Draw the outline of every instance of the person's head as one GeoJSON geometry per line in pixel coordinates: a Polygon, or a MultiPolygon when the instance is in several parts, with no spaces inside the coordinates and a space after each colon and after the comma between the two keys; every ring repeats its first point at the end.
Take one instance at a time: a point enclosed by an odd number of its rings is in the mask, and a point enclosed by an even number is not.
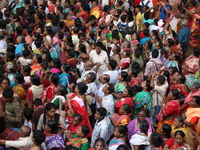
{"type": "Polygon", "coordinates": [[[199,88],[200,90],[200,83],[196,82],[194,83],[193,84],[191,88],[191,91],[194,92],[198,90],[199,88]]]}
{"type": "Polygon", "coordinates": [[[150,92],[152,88],[151,89],[150,82],[151,81],[145,80],[146,81],[142,82],[141,86],[143,89],[144,90],[148,90],[146,91],[150,92]]]}
{"type": "Polygon", "coordinates": [[[184,27],[186,27],[188,24],[188,20],[186,19],[182,19],[181,21],[181,25],[184,27]]]}
{"type": "Polygon", "coordinates": [[[200,107],[200,96],[193,96],[192,100],[190,104],[192,106],[195,108],[198,107],[200,107]]]}
{"type": "Polygon", "coordinates": [[[26,49],[23,51],[23,56],[26,57],[28,57],[30,55],[30,51],[26,49]]]}
{"type": "Polygon", "coordinates": [[[57,121],[53,120],[49,120],[47,123],[47,131],[51,132],[49,133],[57,134],[58,130],[58,125],[59,125],[57,121]]]}
{"type": "Polygon", "coordinates": [[[97,42],[96,44],[95,42],[95,49],[97,54],[100,54],[103,46],[101,42],[97,42]]]}
{"type": "Polygon", "coordinates": [[[163,145],[163,139],[162,135],[158,134],[160,133],[154,132],[153,132],[150,137],[149,141],[152,146],[159,147],[163,145]]]}
{"type": "Polygon", "coordinates": [[[85,44],[80,44],[79,47],[79,52],[81,53],[85,53],[86,54],[87,53],[85,44]]]}
{"type": "Polygon", "coordinates": [[[14,61],[15,57],[15,53],[13,52],[7,52],[6,57],[7,55],[7,61],[14,61]]]}
{"type": "Polygon", "coordinates": [[[14,45],[10,44],[7,46],[7,52],[15,52],[16,47],[14,45]]]}
{"type": "Polygon", "coordinates": [[[130,79],[127,72],[125,71],[121,71],[123,72],[119,73],[118,78],[119,80],[124,81],[129,81],[130,79]]]}
{"type": "Polygon", "coordinates": [[[32,84],[37,86],[41,85],[40,79],[38,75],[32,75],[31,78],[31,82],[32,84]]]}
{"type": "Polygon", "coordinates": [[[159,75],[161,76],[158,76],[157,82],[161,85],[163,85],[165,83],[165,79],[166,80],[164,75],[159,75]]]}
{"type": "MultiPolygon", "coordinates": [[[[126,50],[122,52],[121,57],[122,58],[128,58],[130,55],[130,51],[128,50],[126,50]]],[[[125,69],[126,69],[126,68],[125,67],[125,69]]]]}
{"type": "Polygon", "coordinates": [[[182,127],[184,124],[184,120],[182,116],[176,116],[174,120],[174,124],[175,128],[182,127]]]}
{"type": "Polygon", "coordinates": [[[88,88],[88,86],[83,83],[81,83],[81,82],[77,84],[75,90],[76,95],[78,92],[80,95],[84,95],[86,92],[88,88]]]}
{"type": "Polygon", "coordinates": [[[126,145],[122,144],[118,146],[116,150],[129,150],[129,147],[126,145]]]}
{"type": "Polygon", "coordinates": [[[67,145],[65,150],[80,150],[76,147],[71,145],[67,145]]]}
{"type": "Polygon", "coordinates": [[[149,30],[148,29],[144,29],[143,33],[144,31],[144,36],[148,37],[149,35],[149,30]]]}
{"type": "Polygon", "coordinates": [[[123,92],[123,97],[133,97],[133,96],[134,90],[133,92],[134,88],[132,87],[126,87],[124,91],[123,92]]]}
{"type": "Polygon", "coordinates": [[[129,104],[124,104],[120,107],[119,111],[120,115],[126,115],[131,113],[131,108],[129,104]]]}
{"type": "Polygon", "coordinates": [[[85,37],[86,37],[85,33],[79,33],[78,36],[79,40],[79,43],[83,43],[85,41],[85,37]]]}
{"type": "Polygon", "coordinates": [[[137,118],[138,122],[140,122],[146,118],[147,110],[145,108],[141,107],[142,108],[137,109],[137,118]]]}
{"type": "Polygon", "coordinates": [[[89,72],[86,77],[86,81],[89,83],[91,83],[95,81],[96,79],[96,73],[92,72],[89,72]]]}
{"type": "Polygon", "coordinates": [[[107,110],[103,107],[101,107],[97,109],[94,117],[96,121],[97,120],[99,121],[103,120],[107,113],[107,110]]]}
{"type": "Polygon", "coordinates": [[[112,70],[116,70],[115,69],[117,65],[117,62],[114,60],[109,60],[108,65],[107,63],[107,68],[112,70]]]}
{"type": "Polygon", "coordinates": [[[15,76],[15,82],[17,82],[19,84],[23,84],[25,82],[23,74],[19,73],[18,72],[15,76]]]}
{"type": "Polygon", "coordinates": [[[194,48],[193,51],[193,55],[198,58],[200,55],[200,48],[194,48]]]}
{"type": "Polygon", "coordinates": [[[29,65],[25,65],[24,67],[23,65],[21,72],[22,70],[23,75],[24,75],[27,76],[25,75],[29,76],[31,71],[31,67],[29,65]]]}
{"type": "Polygon", "coordinates": [[[51,74],[49,78],[51,83],[57,86],[59,81],[59,77],[58,74],[54,73],[52,74],[51,74]]]}
{"type": "Polygon", "coordinates": [[[51,118],[53,118],[55,114],[56,109],[56,105],[53,103],[49,103],[45,106],[46,110],[46,114],[51,118]]]}
{"type": "Polygon", "coordinates": [[[138,13],[142,11],[142,7],[143,6],[139,5],[135,7],[137,8],[134,10],[138,13]]]}
{"type": "Polygon", "coordinates": [[[118,44],[120,40],[120,37],[118,36],[113,36],[112,39],[113,44],[118,44]]]}
{"type": "Polygon", "coordinates": [[[26,137],[30,136],[31,132],[31,131],[30,127],[26,126],[22,126],[19,130],[18,133],[20,136],[21,137],[26,137]]]}
{"type": "Polygon", "coordinates": [[[91,70],[94,66],[94,65],[93,61],[89,60],[88,61],[87,60],[84,66],[84,67],[86,71],[91,70]]]}
{"type": "Polygon", "coordinates": [[[159,129],[163,136],[168,139],[172,136],[170,134],[171,132],[171,126],[167,124],[163,124],[161,128],[159,129]]]}
{"type": "Polygon", "coordinates": [[[94,150],[104,150],[105,148],[105,142],[103,138],[99,137],[95,140],[94,146],[94,150]]]}
{"type": "Polygon", "coordinates": [[[62,85],[58,85],[56,89],[56,94],[58,95],[65,96],[67,93],[66,87],[62,85]]]}
{"type": "Polygon", "coordinates": [[[78,113],[77,113],[73,115],[73,123],[72,121],[73,125],[77,126],[78,125],[82,122],[82,115],[78,113]]]}
{"type": "Polygon", "coordinates": [[[159,54],[159,52],[156,48],[155,50],[153,50],[152,54],[152,58],[157,58],[159,54]]]}
{"type": "Polygon", "coordinates": [[[42,131],[38,130],[34,130],[33,132],[32,141],[38,146],[39,146],[44,142],[46,137],[44,133],[42,131]]]}
{"type": "Polygon", "coordinates": [[[39,98],[34,99],[34,102],[33,102],[36,107],[41,106],[42,106],[42,100],[39,98]]]}
{"type": "Polygon", "coordinates": [[[172,62],[173,60],[178,61],[180,60],[180,56],[178,55],[181,55],[177,52],[172,53],[169,57],[169,58],[172,62]]]}
{"type": "Polygon", "coordinates": [[[0,85],[3,90],[7,88],[9,88],[10,82],[8,78],[6,77],[5,77],[1,79],[0,84],[0,85]]]}
{"type": "Polygon", "coordinates": [[[78,137],[85,138],[90,132],[89,128],[87,126],[83,125],[76,131],[76,134],[78,137]]]}
{"type": "Polygon", "coordinates": [[[54,58],[53,60],[52,58],[51,65],[52,68],[56,68],[60,69],[61,65],[61,63],[60,59],[56,58],[54,58]]]}
{"type": "Polygon", "coordinates": [[[121,138],[126,136],[128,131],[127,127],[125,126],[120,126],[122,125],[115,127],[114,132],[114,136],[117,138],[121,138]]]}
{"type": "Polygon", "coordinates": [[[33,56],[33,62],[41,63],[42,60],[42,56],[39,54],[37,54],[33,56]]]}
{"type": "Polygon", "coordinates": [[[32,115],[34,111],[31,109],[26,109],[24,112],[24,116],[28,121],[32,119],[32,115]]]}
{"type": "Polygon", "coordinates": [[[140,124],[140,128],[141,132],[145,133],[146,134],[149,128],[149,125],[148,121],[144,119],[145,120],[141,120],[140,124]]]}
{"type": "Polygon", "coordinates": [[[175,143],[178,145],[182,145],[184,141],[185,133],[183,131],[179,130],[177,131],[176,131],[174,135],[175,143]]]}
{"type": "Polygon", "coordinates": [[[112,94],[114,91],[114,85],[110,83],[107,84],[103,87],[102,92],[104,92],[104,94],[112,94]]]}
{"type": "Polygon", "coordinates": [[[100,76],[99,81],[104,84],[109,83],[110,79],[110,76],[108,74],[104,74],[100,76]]]}
{"type": "Polygon", "coordinates": [[[75,56],[75,50],[73,49],[67,49],[66,54],[66,58],[68,59],[76,57],[75,56]]]}
{"type": "Polygon", "coordinates": [[[179,91],[175,89],[176,90],[171,90],[168,95],[168,98],[171,100],[177,100],[179,97],[180,92],[179,91]]]}

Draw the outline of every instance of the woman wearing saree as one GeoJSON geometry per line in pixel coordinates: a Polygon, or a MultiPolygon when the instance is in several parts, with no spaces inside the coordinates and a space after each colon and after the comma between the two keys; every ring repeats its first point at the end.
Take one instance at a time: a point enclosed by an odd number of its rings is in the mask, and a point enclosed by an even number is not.
{"type": "Polygon", "coordinates": [[[142,82],[141,86],[143,89],[142,91],[137,93],[134,98],[134,108],[133,106],[134,111],[132,117],[132,119],[135,119],[136,117],[136,113],[137,109],[138,109],[142,107],[147,108],[148,112],[147,110],[147,116],[149,116],[149,112],[151,111],[152,103],[152,98],[150,92],[151,90],[150,83],[149,81],[145,81],[143,82],[142,82]]]}
{"type": "Polygon", "coordinates": [[[177,90],[173,90],[171,91],[170,91],[167,98],[166,97],[163,99],[163,103],[160,111],[158,116],[157,117],[157,118],[159,121],[158,125],[157,130],[156,132],[160,133],[160,128],[161,128],[163,124],[167,124],[171,126],[173,125],[174,121],[174,119],[175,117],[180,115],[180,105],[178,101],[177,100],[179,96],[179,91],[177,90]]]}
{"type": "Polygon", "coordinates": [[[82,115],[82,125],[88,126],[90,130],[90,134],[89,132],[88,137],[91,137],[92,130],[91,125],[89,121],[89,117],[87,109],[85,103],[85,95],[84,95],[87,90],[87,86],[86,85],[82,83],[78,83],[76,86],[74,92],[76,93],[70,94],[67,98],[66,106],[67,118],[65,119],[72,120],[73,115],[76,113],[78,113],[82,115]]]}
{"type": "Polygon", "coordinates": [[[26,90],[24,86],[24,81],[25,83],[24,78],[24,76],[20,73],[18,73],[17,75],[16,73],[15,80],[17,83],[17,85],[13,87],[13,91],[21,98],[21,105],[24,110],[26,108],[24,104],[26,103],[26,90]]]}
{"type": "Polygon", "coordinates": [[[36,71],[40,71],[42,69],[40,65],[40,64],[42,60],[42,55],[37,54],[33,56],[33,64],[31,66],[31,71],[30,75],[32,75],[36,73],[38,72],[36,71]]]}
{"type": "Polygon", "coordinates": [[[186,135],[184,139],[187,145],[188,144],[193,150],[194,144],[194,136],[192,134],[192,130],[188,127],[184,127],[184,120],[182,116],[176,116],[174,120],[174,123],[171,128],[172,129],[171,134],[172,138],[173,137],[175,132],[179,130],[183,131],[185,134],[186,135]]]}
{"type": "Polygon", "coordinates": [[[51,102],[54,98],[56,94],[56,88],[58,84],[59,78],[57,74],[56,73],[52,73],[54,74],[51,74],[49,78],[50,78],[50,82],[51,84],[47,87],[43,93],[42,97],[42,101],[45,106],[46,104],[51,102]]]}
{"type": "Polygon", "coordinates": [[[130,121],[130,117],[131,109],[130,105],[126,104],[124,104],[120,107],[119,112],[119,114],[115,113],[114,112],[113,116],[110,117],[110,120],[113,126],[115,127],[121,125],[126,126],[130,121]]]}
{"type": "Polygon", "coordinates": [[[153,133],[154,131],[153,125],[152,124],[150,118],[148,118],[146,117],[147,111],[146,109],[142,108],[141,108],[137,110],[137,118],[133,120],[130,122],[129,123],[127,126],[128,130],[128,140],[130,140],[132,136],[133,135],[140,132],[140,127],[139,129],[140,125],[140,123],[143,119],[144,120],[148,121],[149,125],[148,133],[153,133]]]}

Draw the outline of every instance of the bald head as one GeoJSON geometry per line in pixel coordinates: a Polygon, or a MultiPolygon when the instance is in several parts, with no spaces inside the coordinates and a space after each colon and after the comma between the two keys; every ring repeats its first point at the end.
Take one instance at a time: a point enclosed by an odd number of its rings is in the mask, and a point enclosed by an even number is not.
{"type": "Polygon", "coordinates": [[[22,134],[23,134],[23,137],[28,137],[30,135],[31,131],[30,127],[26,126],[22,126],[20,129],[22,134]]]}
{"type": "Polygon", "coordinates": [[[86,60],[85,67],[86,72],[87,70],[91,70],[93,68],[94,64],[94,62],[90,60],[88,60],[87,62],[86,60]]]}
{"type": "Polygon", "coordinates": [[[82,61],[83,63],[84,61],[84,63],[89,60],[89,55],[87,54],[83,54],[81,55],[82,61]]]}
{"type": "Polygon", "coordinates": [[[110,76],[107,74],[102,74],[104,75],[100,76],[100,79],[99,79],[101,83],[106,84],[107,82],[108,84],[110,80],[110,76]]]}

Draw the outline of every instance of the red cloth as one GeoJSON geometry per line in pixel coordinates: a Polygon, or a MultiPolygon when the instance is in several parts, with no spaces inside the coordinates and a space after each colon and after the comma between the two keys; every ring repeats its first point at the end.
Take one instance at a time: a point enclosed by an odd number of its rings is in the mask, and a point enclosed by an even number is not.
{"type": "Polygon", "coordinates": [[[165,116],[172,115],[178,115],[176,116],[180,115],[180,106],[179,102],[175,100],[170,100],[172,101],[167,102],[165,112],[165,116]]]}
{"type": "Polygon", "coordinates": [[[0,135],[0,139],[7,140],[16,140],[20,138],[20,136],[18,132],[11,128],[7,128],[7,129],[3,131],[0,135]]]}
{"type": "MultiPolygon", "coordinates": [[[[71,94],[70,97],[70,101],[71,99],[70,103],[74,114],[77,113],[81,114],[82,116],[82,125],[86,125],[90,130],[90,132],[88,136],[86,137],[91,137],[92,133],[92,129],[91,125],[89,121],[89,116],[87,110],[87,109],[84,104],[82,99],[78,96],[75,94],[71,94]]],[[[68,103],[66,103],[66,110],[68,110],[68,103]]]]}
{"type": "Polygon", "coordinates": [[[120,107],[124,104],[127,104],[131,106],[132,108],[134,105],[133,97],[126,97],[128,98],[123,98],[120,100],[116,102],[116,110],[119,115],[119,111],[120,107]]]}
{"type": "Polygon", "coordinates": [[[167,140],[166,144],[169,148],[170,146],[170,149],[180,148],[184,145],[178,145],[176,144],[175,146],[175,143],[174,138],[171,138],[167,140]]]}
{"type": "Polygon", "coordinates": [[[67,60],[67,64],[68,64],[72,67],[76,67],[77,62],[75,57],[67,60]]]}

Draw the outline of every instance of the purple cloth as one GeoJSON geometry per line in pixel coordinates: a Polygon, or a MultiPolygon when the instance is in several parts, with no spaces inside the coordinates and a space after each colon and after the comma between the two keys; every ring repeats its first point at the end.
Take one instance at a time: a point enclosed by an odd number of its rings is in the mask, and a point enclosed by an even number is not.
{"type": "MultiPolygon", "coordinates": [[[[128,123],[130,124],[127,125],[128,131],[128,140],[130,140],[132,136],[133,135],[140,132],[139,126],[138,128],[137,125],[138,119],[137,118],[135,119],[128,123]]],[[[145,120],[147,120],[149,124],[148,134],[149,133],[155,132],[154,131],[154,129],[152,124],[149,118],[146,117],[145,120]]]]}
{"type": "Polygon", "coordinates": [[[55,73],[60,73],[62,71],[60,69],[56,68],[52,68],[51,67],[50,72],[55,73]]]}

